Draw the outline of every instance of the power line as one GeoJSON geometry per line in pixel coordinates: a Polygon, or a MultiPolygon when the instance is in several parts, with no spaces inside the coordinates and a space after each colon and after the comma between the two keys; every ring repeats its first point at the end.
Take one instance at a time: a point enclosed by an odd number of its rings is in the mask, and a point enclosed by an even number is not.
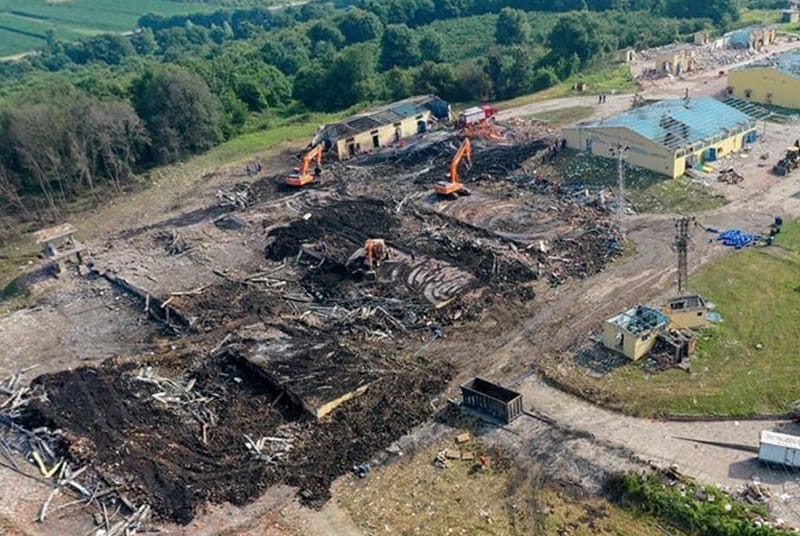
{"type": "Polygon", "coordinates": [[[681,294],[686,291],[688,280],[688,251],[690,243],[690,238],[689,227],[694,218],[682,217],[675,222],[676,232],[675,239],[673,243],[673,249],[677,252],[678,258],[678,293],[681,294]]]}
{"type": "Polygon", "coordinates": [[[621,230],[623,222],[625,200],[624,193],[624,160],[629,150],[629,146],[624,146],[620,143],[615,146],[610,146],[609,150],[612,156],[616,158],[617,162],[618,188],[618,204],[617,208],[618,224],[621,230]]]}

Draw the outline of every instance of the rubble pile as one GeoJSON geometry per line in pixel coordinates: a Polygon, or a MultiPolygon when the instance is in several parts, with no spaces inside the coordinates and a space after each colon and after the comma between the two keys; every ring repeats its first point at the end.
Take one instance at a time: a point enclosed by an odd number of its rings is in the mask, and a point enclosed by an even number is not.
{"type": "Polygon", "coordinates": [[[745,178],[733,168],[729,168],[727,169],[720,170],[717,177],[717,181],[720,182],[733,185],[741,183],[745,178]]]}
{"type": "MultiPolygon", "coordinates": [[[[145,252],[129,261],[114,257],[114,278],[135,280],[146,309],[170,310],[190,320],[191,332],[182,334],[185,350],[174,350],[125,364],[114,361],[38,377],[31,388],[48,396],[29,399],[24,411],[0,418],[26,430],[62,431],[42,461],[48,467],[62,457],[73,467],[85,464],[92,486],[115,489],[132,505],[147,505],[155,517],[187,524],[204,504],[226,502],[244,506],[273,484],[296,486],[304,502],[319,506],[328,498],[330,481],[369,461],[371,456],[432,415],[433,401],[449,383],[460,356],[434,361],[423,351],[448,331],[467,325],[494,303],[522,310],[553,286],[594,275],[621,253],[623,238],[610,219],[616,203],[607,188],[587,185],[586,180],[550,181],[530,171],[545,158],[552,160],[557,140],[507,137],[502,142],[476,139],[471,167],[464,170],[464,180],[474,183],[474,195],[451,200],[436,198],[431,186],[446,173],[460,138],[435,134],[407,148],[381,151],[344,164],[324,163],[321,179],[304,190],[286,190],[280,174],[221,191],[213,207],[129,232],[126,252],[138,246],[145,252]],[[367,240],[383,239],[388,256],[377,259],[367,256],[367,240]],[[242,222],[233,233],[216,224],[223,215],[242,222]]],[[[127,510],[132,524],[138,520],[138,506],[127,510]]]]}

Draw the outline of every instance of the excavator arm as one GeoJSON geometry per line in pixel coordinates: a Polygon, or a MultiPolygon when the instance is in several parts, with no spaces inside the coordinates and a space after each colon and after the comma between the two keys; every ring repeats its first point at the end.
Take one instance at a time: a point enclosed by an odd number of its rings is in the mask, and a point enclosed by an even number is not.
{"type": "Polygon", "coordinates": [[[460,193],[468,193],[460,181],[458,173],[458,168],[462,160],[466,158],[468,165],[471,165],[471,159],[472,155],[470,138],[466,137],[452,159],[449,170],[448,181],[440,181],[435,184],[435,192],[441,195],[450,195],[460,193]]]}
{"type": "Polygon", "coordinates": [[[303,158],[300,167],[296,168],[296,172],[286,177],[285,183],[290,186],[300,187],[313,181],[314,177],[319,175],[322,157],[323,147],[320,143],[306,153],[303,158]],[[312,162],[316,162],[315,170],[313,175],[309,172],[312,162]]]}

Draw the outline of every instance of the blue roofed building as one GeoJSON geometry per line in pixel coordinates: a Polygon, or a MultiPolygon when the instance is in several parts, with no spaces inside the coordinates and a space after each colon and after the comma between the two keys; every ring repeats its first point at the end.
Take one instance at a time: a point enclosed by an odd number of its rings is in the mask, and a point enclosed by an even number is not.
{"type": "Polygon", "coordinates": [[[772,56],[764,60],[752,63],[729,72],[728,77],[728,92],[737,98],[759,103],[778,106],[793,109],[800,109],[800,49],[795,49],[784,53],[772,56]]]}
{"type": "Polygon", "coordinates": [[[613,157],[612,149],[620,146],[627,147],[626,161],[630,164],[645,168],[673,178],[681,177],[687,170],[721,158],[739,150],[756,139],[756,122],[749,116],[711,97],[670,99],[635,108],[621,114],[597,121],[585,122],[563,130],[568,147],[603,157],[613,157]]]}

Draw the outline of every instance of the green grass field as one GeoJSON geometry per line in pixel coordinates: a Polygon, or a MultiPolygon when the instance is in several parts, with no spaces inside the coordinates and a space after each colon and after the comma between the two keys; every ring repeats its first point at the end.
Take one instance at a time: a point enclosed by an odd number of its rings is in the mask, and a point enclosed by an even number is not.
{"type": "Polygon", "coordinates": [[[731,252],[721,261],[690,277],[689,289],[700,293],[716,304],[724,322],[703,332],[698,337],[696,357],[693,361],[691,375],[678,369],[657,373],[647,373],[640,366],[631,364],[612,373],[603,389],[613,403],[634,414],[651,415],[659,414],[746,415],[786,412],[791,402],[800,398],[800,341],[798,337],[797,320],[800,313],[800,223],[785,224],[775,246],[731,252]]]}
{"type": "Polygon", "coordinates": [[[52,29],[58,38],[70,40],[83,36],[106,32],[121,32],[133,30],[139,18],[144,14],[151,13],[170,15],[203,12],[219,9],[219,3],[214,0],[179,1],[173,0],[132,0],[128,1],[116,0],[0,0],[0,57],[12,55],[31,50],[44,45],[47,31],[52,29]]]}

